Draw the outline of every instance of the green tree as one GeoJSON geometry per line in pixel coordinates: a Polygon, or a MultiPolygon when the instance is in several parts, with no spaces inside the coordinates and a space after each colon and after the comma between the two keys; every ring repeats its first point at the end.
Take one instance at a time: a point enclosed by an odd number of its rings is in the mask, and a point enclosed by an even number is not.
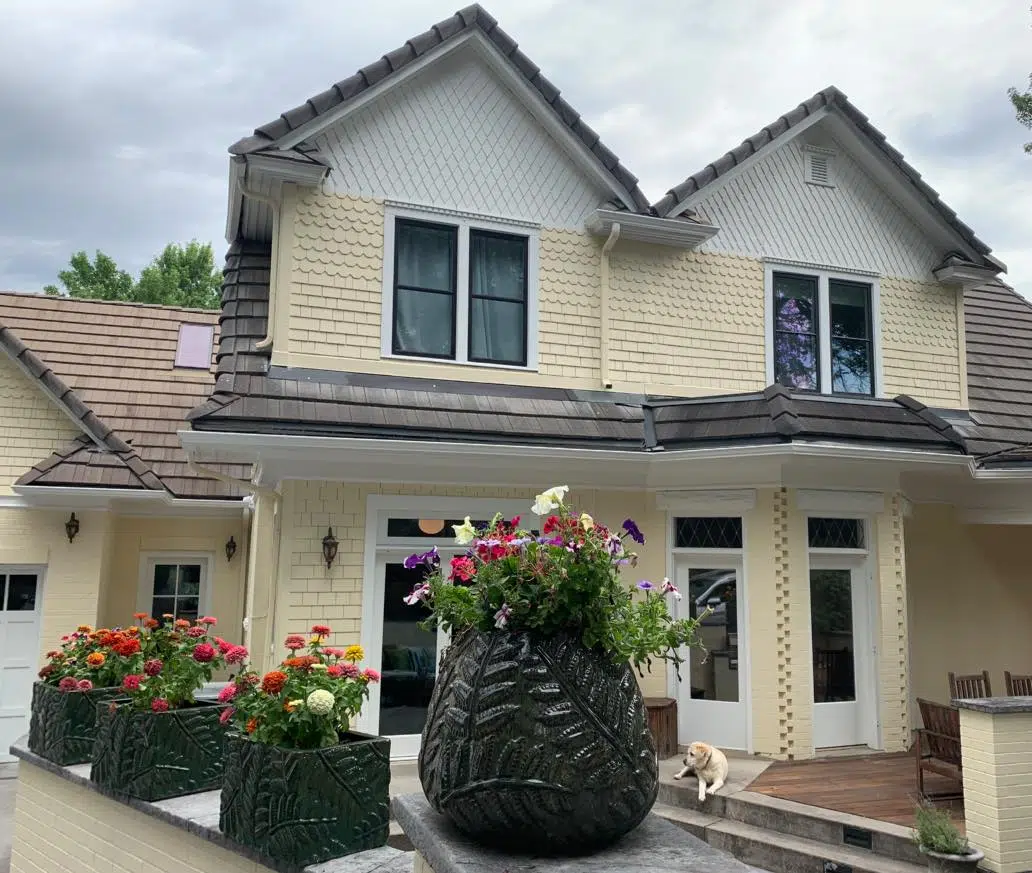
{"type": "Polygon", "coordinates": [[[212,245],[192,241],[185,245],[171,243],[143,270],[136,282],[127,271],[119,270],[113,258],[98,250],[92,261],[84,251],[76,252],[70,260],[69,269],[63,270],[58,275],[63,291],[55,285],[44,286],[45,294],[53,296],[64,294],[79,298],[134,302],[193,308],[216,309],[220,306],[221,273],[215,267],[212,245]]]}
{"type": "MultiPolygon", "coordinates": [[[[1008,90],[1008,94],[1015,110],[1017,120],[1027,128],[1032,129],[1032,76],[1030,74],[1029,85],[1023,93],[1012,87],[1008,90]]],[[[1027,142],[1023,149],[1028,153],[1032,153],[1032,142],[1027,142]]]]}

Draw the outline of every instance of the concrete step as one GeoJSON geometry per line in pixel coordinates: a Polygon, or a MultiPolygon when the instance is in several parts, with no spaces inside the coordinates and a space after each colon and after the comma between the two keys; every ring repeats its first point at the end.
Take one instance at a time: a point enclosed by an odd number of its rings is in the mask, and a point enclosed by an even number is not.
{"type": "Polygon", "coordinates": [[[926,861],[913,842],[911,830],[906,827],[746,791],[742,791],[725,799],[725,818],[772,831],[811,840],[831,846],[865,850],[884,857],[925,866],[926,861]]]}
{"type": "Polygon", "coordinates": [[[747,864],[774,873],[858,873],[923,873],[928,869],[926,864],[919,865],[876,854],[870,851],[840,845],[836,846],[735,821],[725,819],[709,826],[705,830],[707,842],[716,848],[722,849],[747,864]]]}
{"type": "Polygon", "coordinates": [[[656,802],[651,811],[705,841],[707,828],[721,821],[721,817],[698,811],[656,802]]]}
{"type": "Polygon", "coordinates": [[[707,795],[705,801],[698,801],[698,784],[693,776],[680,781],[669,781],[664,779],[660,781],[658,799],[659,803],[720,817],[724,817],[728,798],[725,794],[707,795]]]}

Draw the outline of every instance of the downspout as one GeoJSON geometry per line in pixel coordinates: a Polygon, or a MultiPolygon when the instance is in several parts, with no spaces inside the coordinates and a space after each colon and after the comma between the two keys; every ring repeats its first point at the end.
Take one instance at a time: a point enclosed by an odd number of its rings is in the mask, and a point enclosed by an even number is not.
{"type": "MultiPolygon", "coordinates": [[[[275,320],[274,316],[275,298],[273,291],[275,285],[274,278],[276,274],[276,248],[273,244],[270,268],[270,297],[266,336],[256,342],[255,349],[265,349],[272,346],[275,320]]],[[[247,187],[244,181],[247,170],[246,164],[244,174],[237,179],[237,187],[242,196],[267,205],[272,210],[273,226],[273,241],[276,241],[276,233],[279,211],[279,202],[269,196],[262,194],[247,187]]]]}
{"type": "Polygon", "coordinates": [[[609,308],[610,286],[610,264],[609,255],[619,238],[621,227],[618,222],[614,222],[611,227],[610,233],[601,250],[600,273],[600,362],[601,385],[603,389],[612,389],[612,383],[609,370],[609,343],[610,327],[609,308]]]}
{"type": "Polygon", "coordinates": [[[243,499],[242,528],[242,541],[241,546],[243,566],[243,606],[242,629],[243,645],[250,650],[251,646],[251,617],[253,609],[253,592],[251,568],[251,536],[254,511],[254,495],[248,495],[243,499]]]}

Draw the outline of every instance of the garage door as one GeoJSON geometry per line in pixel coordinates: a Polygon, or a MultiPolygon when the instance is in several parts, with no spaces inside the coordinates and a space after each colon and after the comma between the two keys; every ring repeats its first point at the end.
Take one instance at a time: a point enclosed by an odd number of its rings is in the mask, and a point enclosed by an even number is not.
{"type": "Polygon", "coordinates": [[[27,731],[33,683],[38,668],[40,616],[42,605],[41,576],[38,570],[0,567],[0,676],[0,762],[15,760],[8,753],[9,746],[27,731]]]}

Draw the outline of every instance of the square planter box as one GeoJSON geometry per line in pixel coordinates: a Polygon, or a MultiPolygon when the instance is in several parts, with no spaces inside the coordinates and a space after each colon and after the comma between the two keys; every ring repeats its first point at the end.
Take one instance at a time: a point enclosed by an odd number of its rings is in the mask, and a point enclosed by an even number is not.
{"type": "Polygon", "coordinates": [[[67,766],[90,762],[98,730],[96,719],[98,703],[117,698],[121,693],[120,688],[110,688],[67,692],[38,681],[33,687],[28,745],[32,752],[59,765],[67,766]]]}
{"type": "Polygon", "coordinates": [[[296,869],[387,844],[389,827],[390,740],[349,731],[340,745],[316,750],[291,750],[256,743],[236,733],[228,735],[225,746],[225,770],[221,798],[220,828],[227,837],[254,850],[279,866],[296,869]]]}
{"type": "Polygon", "coordinates": [[[97,707],[98,734],[92,757],[91,780],[110,791],[147,801],[155,801],[219,788],[222,782],[223,764],[223,742],[228,730],[219,721],[224,705],[201,702],[191,707],[159,713],[137,711],[127,704],[101,704],[97,707]]]}

